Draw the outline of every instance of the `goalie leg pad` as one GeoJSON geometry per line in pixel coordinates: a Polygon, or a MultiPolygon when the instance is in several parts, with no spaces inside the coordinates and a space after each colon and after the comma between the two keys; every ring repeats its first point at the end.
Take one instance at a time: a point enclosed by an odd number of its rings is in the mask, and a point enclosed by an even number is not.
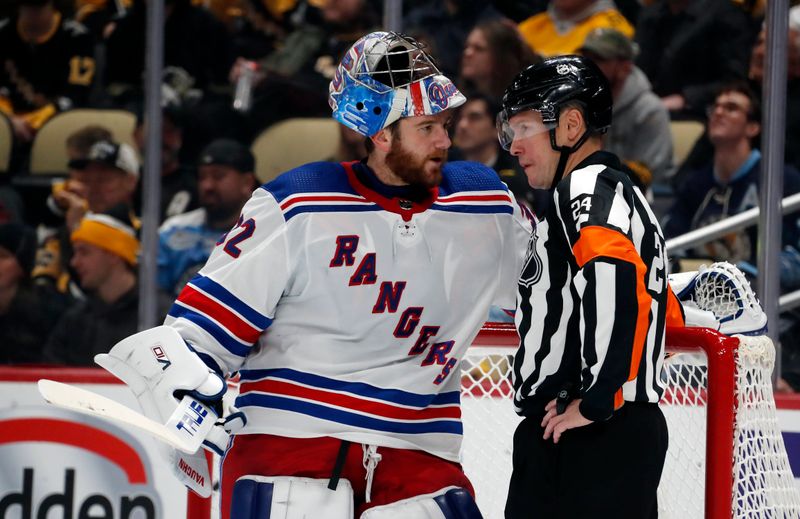
{"type": "Polygon", "coordinates": [[[361,515],[360,519],[481,519],[482,516],[471,494],[463,488],[450,486],[440,490],[434,493],[416,496],[389,504],[370,508],[361,515]]]}
{"type": "Polygon", "coordinates": [[[303,519],[313,517],[332,519],[353,519],[353,490],[348,480],[340,479],[336,491],[328,489],[328,480],[297,477],[275,476],[271,477],[249,475],[239,478],[235,483],[232,494],[230,519],[303,519]]]}

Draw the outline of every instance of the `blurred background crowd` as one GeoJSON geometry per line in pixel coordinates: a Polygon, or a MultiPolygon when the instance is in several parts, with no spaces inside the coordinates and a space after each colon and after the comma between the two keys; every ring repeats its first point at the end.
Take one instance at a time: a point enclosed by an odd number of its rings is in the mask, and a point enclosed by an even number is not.
{"type": "MultiPolygon", "coordinates": [[[[144,112],[145,41],[148,0],[10,0],[0,5],[0,362],[91,365],[93,356],[136,330],[138,306],[138,261],[142,170],[147,128],[144,112]]],[[[647,193],[668,237],[674,237],[759,205],[761,97],[765,57],[764,0],[405,0],[402,4],[402,31],[427,45],[443,73],[453,79],[469,100],[453,115],[451,160],[475,160],[494,168],[520,201],[536,212],[545,195],[530,189],[515,160],[498,146],[494,122],[505,87],[522,68],[552,55],[581,53],[595,61],[609,80],[614,98],[614,122],[604,146],[619,155],[632,179],[647,193]]],[[[163,118],[160,155],[161,190],[158,259],[159,311],[163,316],[184,284],[203,264],[220,236],[232,227],[252,190],[288,167],[313,160],[358,160],[365,156],[363,138],[331,121],[327,86],[342,55],[362,34],[382,28],[383,2],[379,0],[165,0],[163,118]]],[[[789,10],[784,197],[800,190],[800,6],[789,10]]],[[[673,270],[694,268],[698,261],[729,260],[755,277],[756,231],[752,227],[675,256],[673,270]]],[[[784,217],[780,272],[782,291],[800,289],[800,214],[784,217]]],[[[785,389],[800,389],[800,318],[790,309],[780,316],[785,389]]]]}

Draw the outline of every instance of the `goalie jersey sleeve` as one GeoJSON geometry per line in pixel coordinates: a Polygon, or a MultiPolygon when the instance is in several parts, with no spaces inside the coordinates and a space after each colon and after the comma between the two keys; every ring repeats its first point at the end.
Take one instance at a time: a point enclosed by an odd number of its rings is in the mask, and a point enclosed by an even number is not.
{"type": "Polygon", "coordinates": [[[490,305],[514,308],[515,287],[530,233],[530,222],[493,170],[473,163],[451,163],[444,166],[442,184],[420,201],[385,199],[360,180],[368,171],[363,163],[314,163],[288,172],[261,188],[245,206],[239,224],[222,239],[199,274],[189,282],[171,309],[168,320],[206,361],[223,372],[239,371],[240,389],[236,404],[248,417],[242,434],[260,433],[294,437],[329,437],[389,447],[419,449],[457,461],[461,438],[459,362],[486,319],[490,305]]]}
{"type": "Polygon", "coordinates": [[[610,167],[616,164],[616,157],[596,152],[561,182],[554,192],[554,201],[544,220],[537,226],[531,252],[520,282],[520,304],[527,306],[526,317],[518,320],[522,345],[515,364],[516,405],[522,413],[543,413],[543,406],[565,388],[582,400],[580,410],[585,417],[594,421],[607,419],[626,401],[658,402],[663,391],[660,375],[664,352],[664,336],[667,318],[679,320],[667,282],[665,242],[659,224],[641,193],[624,174],[610,167]]]}
{"type": "Polygon", "coordinates": [[[242,209],[242,213],[235,227],[220,238],[205,265],[186,285],[169,311],[166,322],[175,328],[198,352],[206,363],[221,373],[233,372],[239,368],[264,330],[270,325],[276,306],[288,279],[288,249],[286,241],[286,224],[280,209],[273,196],[263,189],[258,189],[242,209]]]}

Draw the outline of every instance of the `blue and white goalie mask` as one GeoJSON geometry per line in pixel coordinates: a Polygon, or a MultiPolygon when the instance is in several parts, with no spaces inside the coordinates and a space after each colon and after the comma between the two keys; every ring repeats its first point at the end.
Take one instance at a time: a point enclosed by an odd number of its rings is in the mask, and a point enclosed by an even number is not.
{"type": "Polygon", "coordinates": [[[466,100],[450,79],[441,73],[419,43],[408,37],[392,32],[373,32],[359,39],[348,51],[337,68],[334,77],[329,86],[329,102],[335,119],[347,127],[365,136],[369,137],[403,117],[431,115],[462,105],[466,100]]]}

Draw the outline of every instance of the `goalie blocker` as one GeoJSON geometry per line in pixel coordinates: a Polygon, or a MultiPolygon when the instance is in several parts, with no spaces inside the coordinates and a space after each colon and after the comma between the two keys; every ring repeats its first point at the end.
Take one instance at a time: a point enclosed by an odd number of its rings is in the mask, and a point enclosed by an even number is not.
{"type": "Polygon", "coordinates": [[[230,431],[241,427],[245,421],[243,413],[233,412],[217,422],[217,418],[223,414],[221,402],[227,386],[223,378],[204,364],[175,330],[167,326],[159,326],[135,334],[119,342],[106,354],[95,355],[95,362],[125,382],[137,398],[145,415],[186,437],[221,455],[225,450],[230,431]],[[176,413],[183,397],[187,395],[206,406],[194,404],[193,413],[176,413]],[[210,421],[214,426],[206,425],[210,421]]]}
{"type": "Polygon", "coordinates": [[[222,397],[228,387],[222,377],[206,366],[174,329],[166,326],[159,326],[133,335],[121,341],[106,354],[98,354],[94,360],[125,383],[135,395],[144,414],[97,394],[75,387],[41,379],[39,386],[40,392],[48,402],[71,410],[98,416],[142,429],[161,441],[161,454],[169,461],[175,475],[182,483],[202,497],[210,497],[211,485],[207,462],[202,452],[196,452],[201,446],[222,456],[227,446],[229,435],[244,425],[246,417],[231,406],[222,418],[222,397]]]}

